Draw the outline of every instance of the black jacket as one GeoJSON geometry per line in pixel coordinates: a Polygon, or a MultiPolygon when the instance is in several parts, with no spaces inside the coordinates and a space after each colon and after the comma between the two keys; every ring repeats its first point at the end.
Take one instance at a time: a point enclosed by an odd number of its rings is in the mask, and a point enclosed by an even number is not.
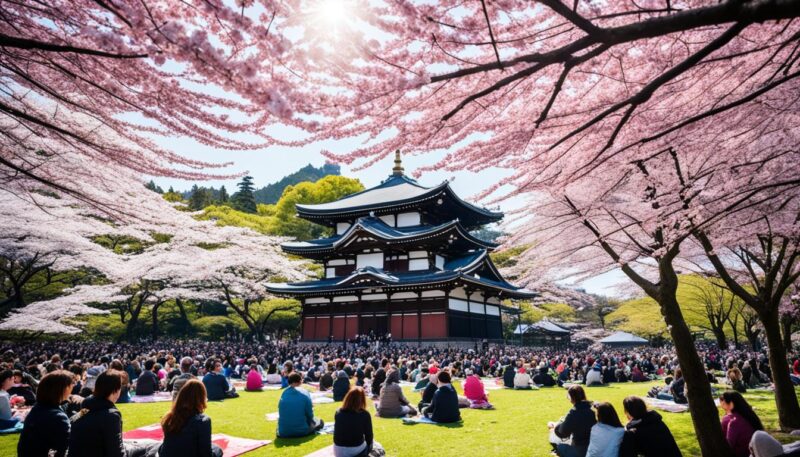
{"type": "Polygon", "coordinates": [[[503,377],[504,387],[509,388],[514,388],[514,378],[516,370],[515,370],[513,365],[509,365],[504,368],[503,377]]]}
{"type": "Polygon", "coordinates": [[[337,377],[333,384],[333,397],[334,401],[342,401],[348,392],[350,388],[350,382],[349,378],[345,377],[337,377]]]}
{"type": "Polygon", "coordinates": [[[654,456],[661,457],[681,457],[682,455],[668,427],[663,422],[659,413],[655,411],[648,411],[644,418],[631,420],[626,426],[627,431],[620,453],[620,457],[630,457],[638,455],[642,455],[646,457],[654,456]]]}
{"type": "Polygon", "coordinates": [[[212,448],[211,433],[212,427],[210,418],[203,414],[197,414],[188,420],[179,433],[166,435],[158,451],[159,457],[212,457],[213,453],[212,448]]]}
{"type": "Polygon", "coordinates": [[[50,407],[37,403],[30,411],[26,417],[25,424],[18,443],[17,452],[19,457],[47,457],[49,450],[55,450],[55,457],[62,457],[66,454],[70,432],[70,422],[66,413],[60,407],[50,407]]]}
{"type": "Polygon", "coordinates": [[[122,457],[126,456],[122,435],[122,421],[121,414],[114,404],[106,399],[89,396],[81,405],[82,409],[80,413],[73,418],[69,442],[69,455],[85,457],[122,457]]]}
{"type": "Polygon", "coordinates": [[[153,394],[159,390],[159,381],[157,375],[151,371],[144,371],[138,378],[136,384],[136,395],[141,396],[147,396],[153,394]]]}
{"type": "Polygon", "coordinates": [[[426,415],[433,421],[441,423],[451,423],[461,420],[458,402],[458,397],[456,392],[452,385],[447,384],[438,388],[433,396],[431,403],[426,411],[426,415]]]}
{"type": "Polygon", "coordinates": [[[535,384],[540,385],[546,387],[551,387],[556,385],[555,380],[550,376],[546,367],[539,369],[538,373],[534,376],[533,381],[535,384]]]}
{"type": "Polygon", "coordinates": [[[580,455],[585,455],[589,445],[591,429],[596,423],[595,413],[591,410],[591,403],[587,401],[582,401],[575,404],[573,408],[569,411],[564,420],[555,427],[554,433],[561,438],[566,438],[572,436],[572,444],[578,451],[580,455]]]}
{"type": "Polygon", "coordinates": [[[382,385],[386,379],[386,372],[384,368],[380,368],[373,374],[372,378],[371,391],[374,396],[379,396],[382,385]]]}
{"type": "Polygon", "coordinates": [[[334,443],[339,446],[350,447],[359,446],[366,441],[367,449],[363,454],[367,455],[372,448],[373,442],[373,434],[371,416],[368,411],[353,412],[353,411],[339,409],[335,414],[334,425],[334,443]]]}

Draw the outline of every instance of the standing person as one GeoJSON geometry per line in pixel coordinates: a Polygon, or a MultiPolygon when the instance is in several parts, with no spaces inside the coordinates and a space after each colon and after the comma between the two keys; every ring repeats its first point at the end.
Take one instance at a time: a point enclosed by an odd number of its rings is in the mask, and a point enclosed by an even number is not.
{"type": "Polygon", "coordinates": [[[58,370],[47,374],[40,381],[37,390],[36,403],[26,416],[25,425],[19,439],[17,449],[18,457],[64,457],[67,451],[70,432],[70,419],[60,406],[70,396],[74,383],[74,376],[70,371],[58,370]]]}
{"type": "Polygon", "coordinates": [[[611,403],[604,402],[595,405],[597,417],[597,422],[591,429],[589,446],[587,450],[586,457],[618,457],[625,430],[621,423],[616,411],[611,403]]]}
{"type": "Polygon", "coordinates": [[[397,418],[412,415],[416,415],[417,411],[412,407],[404,395],[402,389],[399,384],[400,380],[398,370],[390,369],[386,377],[386,381],[381,389],[379,399],[377,405],[377,415],[381,417],[397,418]]]}
{"type": "Polygon", "coordinates": [[[763,425],[758,417],[751,407],[739,392],[733,391],[726,391],[719,398],[720,407],[727,413],[721,420],[722,430],[728,443],[733,451],[736,457],[746,457],[750,455],[749,444],[754,433],[759,430],[763,430],[763,425]]]}
{"type": "Polygon", "coordinates": [[[309,393],[300,387],[302,383],[302,377],[298,372],[294,372],[289,375],[288,380],[289,386],[282,394],[278,404],[279,414],[277,436],[283,438],[300,437],[312,434],[324,426],[324,422],[320,419],[314,417],[312,402],[309,393]]]}
{"type": "Polygon", "coordinates": [[[626,443],[630,441],[630,453],[647,457],[681,457],[682,455],[668,427],[664,424],[660,415],[655,411],[648,411],[644,400],[635,396],[628,396],[623,401],[624,410],[629,421],[626,428],[632,437],[629,441],[626,437],[626,443]]]}
{"type": "Polygon", "coordinates": [[[585,457],[588,449],[592,427],[596,424],[595,414],[591,411],[591,403],[587,401],[584,389],[579,385],[573,385],[567,391],[569,399],[573,406],[562,421],[558,423],[549,422],[548,426],[558,438],[564,439],[571,437],[571,444],[562,443],[556,444],[556,452],[561,457],[585,457]]]}
{"type": "Polygon", "coordinates": [[[211,441],[212,428],[211,419],[204,412],[207,406],[206,398],[207,394],[204,384],[195,378],[187,381],[179,391],[170,411],[164,417],[161,422],[162,429],[164,433],[164,439],[158,450],[158,457],[222,457],[223,451],[211,441]]]}
{"type": "Polygon", "coordinates": [[[423,412],[424,416],[435,422],[442,423],[449,423],[461,421],[457,394],[451,383],[451,377],[448,371],[443,370],[438,373],[437,377],[437,381],[438,388],[434,394],[431,403],[423,412]]]}
{"type": "Polygon", "coordinates": [[[136,381],[135,395],[140,396],[147,396],[152,395],[159,390],[159,380],[157,376],[153,371],[155,365],[155,361],[149,358],[144,365],[144,371],[139,376],[136,381]]]}
{"type": "Polygon", "coordinates": [[[129,457],[145,455],[150,446],[140,446],[124,445],[122,435],[122,419],[121,414],[115,405],[122,392],[124,381],[123,377],[128,375],[122,371],[110,369],[99,374],[95,382],[93,394],[84,400],[81,406],[81,411],[72,418],[71,430],[69,440],[69,455],[85,457],[129,457]]]}
{"type": "Polygon", "coordinates": [[[373,434],[371,416],[367,409],[366,398],[364,391],[361,387],[354,387],[345,396],[342,407],[335,413],[334,424],[334,457],[378,456],[385,455],[379,443],[373,441],[373,434]]]}

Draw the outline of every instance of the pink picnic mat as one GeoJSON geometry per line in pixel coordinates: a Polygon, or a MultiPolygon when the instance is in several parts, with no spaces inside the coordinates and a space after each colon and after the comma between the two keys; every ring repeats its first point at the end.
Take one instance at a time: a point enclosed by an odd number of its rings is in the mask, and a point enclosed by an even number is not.
{"type": "Polygon", "coordinates": [[[330,445],[330,446],[320,449],[312,453],[306,455],[305,457],[332,457],[334,456],[333,445],[330,445]]]}
{"type": "MultiPolygon", "coordinates": [[[[223,457],[235,457],[269,444],[271,440],[255,440],[230,436],[223,434],[212,434],[212,442],[220,447],[223,451],[223,457]]],[[[139,440],[146,439],[158,441],[163,441],[163,432],[159,423],[147,426],[141,427],[137,429],[128,431],[123,434],[123,439],[128,440],[139,440]]]]}

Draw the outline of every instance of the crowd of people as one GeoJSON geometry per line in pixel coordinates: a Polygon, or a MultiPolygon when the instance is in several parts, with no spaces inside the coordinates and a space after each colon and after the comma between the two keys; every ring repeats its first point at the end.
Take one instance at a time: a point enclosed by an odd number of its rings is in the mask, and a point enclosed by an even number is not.
{"type": "MultiPolygon", "coordinates": [[[[603,350],[556,349],[490,345],[479,348],[411,346],[388,342],[384,344],[312,345],[288,342],[252,343],[163,340],[132,343],[72,342],[40,342],[0,346],[0,420],[5,428],[14,425],[13,405],[30,405],[17,449],[21,457],[54,455],[109,456],[220,456],[222,451],[211,443],[211,419],[203,413],[208,402],[239,396],[232,384],[243,384],[246,390],[260,390],[270,384],[283,389],[278,407],[277,437],[285,438],[303,437],[320,431],[326,424],[314,414],[314,406],[307,386],[332,394],[333,400],[342,402],[333,422],[334,455],[348,457],[384,454],[374,437],[366,398],[372,398],[377,417],[415,418],[443,424],[462,421],[460,408],[493,409],[483,378],[493,378],[508,389],[530,389],[565,386],[572,407],[562,420],[549,424],[554,452],[561,456],[680,456],[680,450],[658,412],[649,409],[641,397],[629,397],[624,400],[625,427],[611,403],[590,403],[583,386],[664,379],[666,384],[643,394],[678,403],[686,401],[679,362],[670,348],[603,350]],[[122,417],[115,404],[158,393],[173,396],[172,409],[161,421],[165,439],[155,446],[127,442],[122,437],[122,417]],[[411,386],[422,398],[412,405],[402,387],[411,386]],[[453,379],[461,380],[462,396],[453,385],[453,379]]],[[[721,424],[735,456],[775,457],[778,448],[740,392],[770,382],[771,369],[764,354],[700,347],[710,378],[722,374],[730,388],[718,397],[725,414],[721,424]]],[[[800,361],[785,365],[800,380],[800,361]]]]}

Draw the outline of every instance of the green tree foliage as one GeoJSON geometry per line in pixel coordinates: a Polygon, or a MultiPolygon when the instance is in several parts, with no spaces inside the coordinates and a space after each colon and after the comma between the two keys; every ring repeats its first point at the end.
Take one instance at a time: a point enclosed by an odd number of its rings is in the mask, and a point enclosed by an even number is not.
{"type": "Polygon", "coordinates": [[[224,185],[222,185],[219,190],[218,199],[219,203],[225,204],[229,201],[230,197],[224,185]]]}
{"type": "Polygon", "coordinates": [[[92,241],[118,254],[139,254],[153,243],[146,241],[130,236],[124,235],[97,235],[90,238],[92,241]]]}
{"type": "Polygon", "coordinates": [[[222,339],[227,335],[236,331],[240,331],[243,329],[232,319],[225,316],[206,316],[195,320],[192,324],[197,335],[202,338],[210,340],[218,340],[222,339]]]}
{"type": "Polygon", "coordinates": [[[210,190],[205,188],[200,188],[196,185],[194,185],[191,192],[191,196],[189,197],[188,204],[189,208],[195,211],[199,211],[210,205],[214,204],[213,196],[210,190]]]}
{"type": "Polygon", "coordinates": [[[163,194],[163,198],[167,201],[170,202],[181,202],[183,201],[183,197],[180,193],[176,192],[171,188],[170,187],[169,191],[163,194]]]}
{"type": "Polygon", "coordinates": [[[253,214],[257,212],[256,204],[253,192],[254,192],[253,179],[251,176],[245,176],[237,185],[239,189],[231,198],[232,205],[236,210],[253,214]]]}
{"type": "Polygon", "coordinates": [[[157,193],[162,194],[164,193],[163,189],[159,186],[156,185],[153,180],[151,180],[144,186],[148,189],[152,191],[157,193]]]}
{"type": "Polygon", "coordinates": [[[326,228],[295,217],[296,211],[296,204],[319,204],[334,201],[365,189],[359,180],[340,176],[331,175],[323,178],[313,183],[309,182],[303,182],[296,185],[286,187],[280,199],[275,206],[275,216],[278,222],[277,230],[282,235],[294,237],[301,240],[307,240],[331,234],[326,228]]]}
{"type": "MultiPolygon", "coordinates": [[[[614,311],[606,316],[605,320],[608,326],[612,328],[625,331],[645,337],[669,336],[665,323],[657,303],[649,297],[644,297],[625,301],[614,311]]],[[[680,275],[677,296],[682,312],[691,330],[710,339],[714,338],[706,307],[706,299],[698,291],[706,289],[713,295],[719,289],[719,285],[706,278],[696,275],[680,275]]],[[[736,316],[736,306],[729,319],[735,323],[728,322],[725,328],[726,338],[738,339],[745,336],[744,322],[748,316],[736,316]],[[736,329],[735,333],[732,324],[736,329]]]]}

